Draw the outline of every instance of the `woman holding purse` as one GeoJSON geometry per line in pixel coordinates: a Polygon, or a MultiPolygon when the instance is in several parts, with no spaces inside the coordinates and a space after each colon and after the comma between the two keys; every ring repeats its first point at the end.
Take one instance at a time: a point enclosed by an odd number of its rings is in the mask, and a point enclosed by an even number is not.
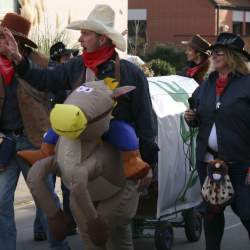
{"type": "Polygon", "coordinates": [[[248,172],[250,168],[250,70],[249,66],[250,56],[244,49],[244,41],[237,35],[230,33],[221,33],[218,37],[214,44],[210,47],[212,56],[211,56],[214,69],[205,82],[196,89],[192,96],[193,110],[190,109],[185,112],[185,119],[189,126],[198,127],[196,164],[202,188],[202,193],[204,200],[204,225],[206,244],[206,250],[220,250],[225,223],[224,212],[224,208],[230,203],[235,214],[240,218],[250,237],[250,185],[248,185],[248,172]],[[221,166],[225,167],[222,172],[217,171],[221,166]],[[215,183],[215,190],[212,189],[211,183],[215,183]],[[224,174],[229,180],[221,178],[224,174]],[[223,203],[223,198],[227,201],[223,203]],[[220,177],[222,180],[220,184],[220,177]]]}

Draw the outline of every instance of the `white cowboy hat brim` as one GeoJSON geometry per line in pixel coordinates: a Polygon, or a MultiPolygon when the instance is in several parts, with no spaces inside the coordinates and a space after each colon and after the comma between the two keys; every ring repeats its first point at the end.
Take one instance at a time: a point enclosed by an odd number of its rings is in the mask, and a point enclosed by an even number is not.
{"type": "Polygon", "coordinates": [[[126,51],[126,42],[123,36],[113,28],[103,24],[97,21],[91,20],[81,20],[79,21],[75,21],[71,23],[67,26],[68,29],[77,30],[81,30],[83,29],[93,31],[99,34],[105,35],[112,40],[113,44],[117,47],[116,48],[122,51],[126,51]]]}

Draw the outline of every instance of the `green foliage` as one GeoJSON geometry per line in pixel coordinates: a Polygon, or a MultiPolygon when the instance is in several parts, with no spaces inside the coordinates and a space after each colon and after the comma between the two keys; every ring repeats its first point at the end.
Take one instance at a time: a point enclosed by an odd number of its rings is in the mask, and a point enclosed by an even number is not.
{"type": "Polygon", "coordinates": [[[153,71],[149,65],[145,64],[138,65],[140,68],[144,73],[146,77],[153,77],[155,75],[153,71]]]}
{"type": "Polygon", "coordinates": [[[127,42],[128,42],[128,54],[135,55],[140,56],[138,57],[143,57],[145,56],[145,52],[146,50],[147,44],[145,39],[141,37],[136,37],[138,38],[132,37],[134,38],[129,38],[127,42]]]}
{"type": "Polygon", "coordinates": [[[176,74],[175,68],[169,63],[163,60],[159,59],[154,59],[147,63],[147,64],[149,68],[153,70],[154,74],[154,76],[163,76],[176,74]]]}
{"type": "Polygon", "coordinates": [[[137,60],[133,60],[132,62],[136,65],[142,70],[146,77],[152,77],[154,76],[154,72],[153,71],[149,65],[145,63],[141,63],[141,62],[137,60]]]}
{"type": "Polygon", "coordinates": [[[146,62],[150,61],[154,59],[160,59],[169,63],[174,66],[177,71],[179,71],[183,69],[185,65],[186,59],[185,55],[184,50],[181,49],[173,45],[169,44],[158,44],[146,54],[144,59],[146,62]]]}

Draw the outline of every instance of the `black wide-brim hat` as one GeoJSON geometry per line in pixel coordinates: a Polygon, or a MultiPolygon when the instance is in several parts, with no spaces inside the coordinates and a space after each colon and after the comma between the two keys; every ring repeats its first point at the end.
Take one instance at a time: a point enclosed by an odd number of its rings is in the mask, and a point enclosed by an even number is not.
{"type": "Polygon", "coordinates": [[[50,51],[50,57],[53,61],[54,60],[68,54],[70,54],[74,55],[74,56],[78,54],[79,50],[75,49],[70,49],[66,48],[65,44],[61,42],[59,42],[55,43],[55,44],[51,46],[50,51]]]}
{"type": "Polygon", "coordinates": [[[3,18],[2,22],[0,24],[1,27],[7,27],[11,32],[15,38],[24,44],[25,44],[35,49],[39,47],[31,40],[28,37],[29,32],[31,28],[31,22],[27,19],[15,13],[7,13],[3,18]]]}
{"type": "Polygon", "coordinates": [[[61,56],[71,54],[75,54],[79,52],[79,50],[75,49],[64,49],[60,51],[59,52],[57,55],[57,56],[61,56]]]}
{"type": "Polygon", "coordinates": [[[213,50],[217,48],[224,47],[235,51],[241,54],[249,61],[250,61],[250,54],[244,49],[245,43],[241,38],[240,36],[233,33],[223,32],[217,38],[215,42],[215,43],[210,46],[210,50],[213,50]]]}

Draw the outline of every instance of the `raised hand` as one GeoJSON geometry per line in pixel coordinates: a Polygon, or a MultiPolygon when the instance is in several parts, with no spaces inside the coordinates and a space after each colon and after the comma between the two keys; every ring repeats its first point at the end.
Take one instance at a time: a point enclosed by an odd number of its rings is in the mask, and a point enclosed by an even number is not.
{"type": "Polygon", "coordinates": [[[0,30],[0,54],[4,55],[8,58],[13,61],[17,64],[22,60],[22,56],[19,51],[17,42],[12,34],[9,29],[5,28],[4,28],[0,30]]]}
{"type": "Polygon", "coordinates": [[[150,185],[153,179],[153,174],[152,169],[150,169],[147,175],[148,176],[146,176],[138,181],[137,186],[137,190],[141,193],[147,189],[150,185]]]}
{"type": "Polygon", "coordinates": [[[195,110],[187,109],[184,114],[184,119],[188,122],[194,121],[196,117],[196,111],[195,110]]]}

